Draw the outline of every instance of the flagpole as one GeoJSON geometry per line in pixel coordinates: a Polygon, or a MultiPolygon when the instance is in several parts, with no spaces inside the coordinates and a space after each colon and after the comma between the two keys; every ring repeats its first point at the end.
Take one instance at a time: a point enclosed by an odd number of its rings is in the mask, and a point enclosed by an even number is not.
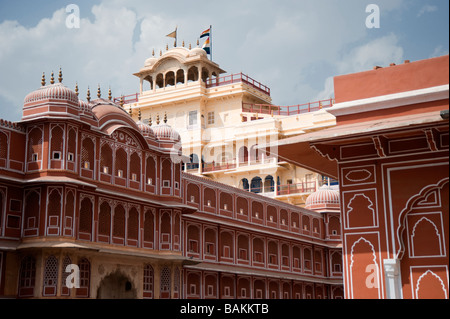
{"type": "Polygon", "coordinates": [[[212,47],[212,25],[210,25],[210,59],[212,62],[212,51],[213,53],[212,49],[213,45],[212,47]]]}

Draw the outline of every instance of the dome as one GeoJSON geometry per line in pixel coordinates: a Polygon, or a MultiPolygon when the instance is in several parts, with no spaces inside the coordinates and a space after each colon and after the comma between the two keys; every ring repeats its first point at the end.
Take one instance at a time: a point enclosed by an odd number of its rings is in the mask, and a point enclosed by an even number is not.
{"type": "Polygon", "coordinates": [[[335,210],[340,208],[339,192],[335,189],[328,186],[323,186],[315,192],[308,196],[305,203],[305,208],[313,210],[321,210],[330,209],[335,210]]]}
{"type": "Polygon", "coordinates": [[[180,141],[180,136],[178,132],[177,132],[170,126],[165,123],[164,123],[153,127],[152,128],[156,138],[161,141],[178,142],[180,141]]]}
{"type": "Polygon", "coordinates": [[[44,76],[41,84],[43,86],[25,96],[22,115],[22,120],[28,120],[33,118],[45,116],[46,117],[51,117],[55,116],[60,117],[65,116],[75,118],[79,116],[80,105],[79,104],[76,92],[66,87],[61,82],[62,78],[60,75],[60,82],[55,84],[54,85],[53,73],[52,76],[51,85],[45,85],[44,76]]]}
{"type": "Polygon", "coordinates": [[[79,100],[78,103],[80,110],[81,113],[88,114],[92,114],[92,112],[91,108],[88,103],[82,100],[79,100]]]}
{"type": "Polygon", "coordinates": [[[158,59],[155,57],[153,56],[145,60],[144,67],[149,67],[153,65],[158,59]]]}
{"type": "Polygon", "coordinates": [[[75,105],[78,105],[78,97],[76,92],[66,87],[61,83],[57,83],[55,84],[51,84],[46,86],[42,86],[41,88],[30,93],[25,97],[24,102],[24,107],[34,104],[41,101],[45,101],[52,100],[69,102],[75,105]]]}
{"type": "Polygon", "coordinates": [[[139,121],[136,123],[138,127],[142,133],[144,137],[155,137],[155,135],[151,127],[148,125],[140,121],[139,121]]]}
{"type": "Polygon", "coordinates": [[[189,55],[187,56],[189,56],[192,57],[190,56],[202,55],[206,57],[207,57],[207,54],[205,50],[201,48],[197,47],[192,49],[191,48],[189,55]]]}

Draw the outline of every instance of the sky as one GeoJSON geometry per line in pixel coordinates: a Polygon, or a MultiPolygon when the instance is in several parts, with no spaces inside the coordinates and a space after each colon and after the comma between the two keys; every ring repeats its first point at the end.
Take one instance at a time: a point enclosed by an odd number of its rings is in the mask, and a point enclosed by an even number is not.
{"type": "MultiPolygon", "coordinates": [[[[369,70],[376,66],[387,66],[391,63],[401,63],[405,60],[415,61],[449,54],[449,0],[229,0],[225,1],[205,0],[79,0],[0,0],[0,118],[11,121],[20,121],[22,114],[23,100],[27,94],[39,88],[43,71],[48,83],[52,70],[56,76],[61,67],[63,74],[63,85],[73,89],[78,82],[80,98],[84,99],[89,85],[93,97],[99,85],[105,98],[110,87],[114,96],[133,94],[139,90],[139,79],[132,75],[141,69],[154,49],[158,56],[160,50],[165,51],[166,45],[173,48],[173,39],[165,36],[178,28],[178,46],[184,41],[186,48],[190,43],[194,48],[201,33],[212,25],[212,59],[229,74],[242,72],[271,88],[272,104],[287,106],[334,97],[333,76],[369,70]],[[369,4],[375,4],[379,10],[379,28],[368,28],[366,21],[374,22],[374,11],[365,12],[369,4]],[[73,3],[79,10],[79,28],[73,27],[73,3]]],[[[199,40],[201,46],[205,38],[199,40]]]]}

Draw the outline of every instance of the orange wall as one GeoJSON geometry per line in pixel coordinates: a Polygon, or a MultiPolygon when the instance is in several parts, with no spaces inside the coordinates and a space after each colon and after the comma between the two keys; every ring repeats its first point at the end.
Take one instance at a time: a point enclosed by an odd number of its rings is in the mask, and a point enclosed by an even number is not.
{"type": "Polygon", "coordinates": [[[334,77],[334,83],[335,99],[336,103],[340,103],[348,101],[356,100],[414,90],[447,84],[449,83],[449,55],[393,66],[385,67],[374,70],[334,77]]]}

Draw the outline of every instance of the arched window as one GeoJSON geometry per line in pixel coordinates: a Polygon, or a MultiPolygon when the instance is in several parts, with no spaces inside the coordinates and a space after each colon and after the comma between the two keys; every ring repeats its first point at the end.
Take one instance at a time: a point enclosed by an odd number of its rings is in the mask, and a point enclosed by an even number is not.
{"type": "Polygon", "coordinates": [[[95,157],[94,142],[90,139],[92,138],[85,138],[82,143],[81,162],[81,167],[85,169],[93,171],[94,169],[94,155],[95,157]]]}
{"type": "Polygon", "coordinates": [[[91,240],[92,228],[93,206],[92,201],[88,198],[84,198],[81,202],[80,214],[79,221],[79,236],[84,238],[83,239],[91,240]]]}
{"type": "Polygon", "coordinates": [[[251,182],[251,192],[256,193],[260,193],[262,190],[262,179],[259,177],[254,177],[251,182]]]}
{"type": "Polygon", "coordinates": [[[177,84],[180,83],[184,84],[185,79],[184,76],[184,71],[183,69],[179,69],[176,74],[176,82],[177,84]]]}
{"type": "Polygon", "coordinates": [[[133,181],[140,182],[141,168],[141,159],[139,155],[135,152],[131,155],[130,160],[130,174],[129,179],[133,181]]]}
{"type": "Polygon", "coordinates": [[[144,221],[144,246],[149,248],[153,248],[154,242],[154,217],[153,213],[149,210],[147,210],[145,214],[144,221]]]}
{"type": "Polygon", "coordinates": [[[111,208],[108,202],[103,202],[100,206],[99,218],[98,227],[98,234],[102,236],[105,236],[107,238],[102,238],[102,241],[105,240],[109,243],[111,228],[111,208]]]}
{"type": "Polygon", "coordinates": [[[64,133],[63,129],[59,126],[52,127],[51,134],[50,157],[53,160],[62,160],[63,154],[64,133]]]}
{"type": "Polygon", "coordinates": [[[248,192],[249,188],[249,184],[248,179],[244,178],[240,181],[239,188],[240,188],[244,190],[247,190],[248,192]]]}
{"type": "Polygon", "coordinates": [[[137,244],[139,228],[139,214],[136,208],[132,207],[129,212],[128,218],[127,229],[127,235],[128,239],[134,240],[137,244]]]}
{"type": "Polygon", "coordinates": [[[47,235],[59,235],[59,227],[61,215],[62,201],[61,190],[56,188],[49,190],[47,212],[48,216],[47,225],[47,235]]]}
{"type": "Polygon", "coordinates": [[[147,159],[146,164],[146,184],[151,185],[155,185],[156,179],[156,164],[154,158],[151,156],[150,155],[147,159]]]}
{"type": "Polygon", "coordinates": [[[125,236],[125,210],[123,206],[119,204],[115,207],[113,221],[113,236],[118,238],[122,238],[122,240],[125,236]]]}
{"type": "Polygon", "coordinates": [[[198,81],[198,68],[196,66],[192,66],[188,71],[188,82],[195,81],[193,82],[198,81]]]}
{"type": "Polygon", "coordinates": [[[30,256],[26,256],[21,263],[19,277],[19,289],[18,293],[19,297],[31,297],[34,295],[34,291],[36,272],[36,263],[34,257],[30,256]]]}
{"type": "Polygon", "coordinates": [[[270,175],[269,175],[265,178],[264,185],[264,191],[267,192],[273,192],[274,190],[274,180],[272,176],[270,175]]]}
{"type": "Polygon", "coordinates": [[[193,254],[199,254],[200,252],[200,246],[199,248],[200,242],[200,231],[198,226],[194,225],[189,225],[187,229],[187,242],[188,248],[187,246],[188,255],[193,254]]]}
{"type": "Polygon", "coordinates": [[[149,264],[144,265],[143,292],[143,298],[146,299],[152,299],[154,294],[154,271],[153,267],[149,264]]]}
{"type": "Polygon", "coordinates": [[[111,147],[107,144],[106,144],[101,147],[100,161],[100,169],[103,174],[107,174],[111,175],[112,171],[112,151],[111,147]]]}
{"type": "Polygon", "coordinates": [[[40,199],[40,195],[36,190],[31,190],[26,194],[24,212],[25,210],[24,217],[25,221],[24,226],[24,232],[25,236],[30,236],[37,235],[38,226],[39,224],[40,199]]]}
{"type": "Polygon", "coordinates": [[[239,159],[239,163],[247,163],[248,161],[248,148],[246,146],[242,146],[239,150],[238,157],[239,159]]]}
{"type": "Polygon", "coordinates": [[[165,78],[165,87],[169,87],[175,85],[175,75],[173,71],[170,71],[166,73],[165,78]]]}
{"type": "Polygon", "coordinates": [[[164,79],[163,74],[159,73],[158,75],[157,73],[156,80],[156,89],[159,89],[164,87],[164,79]]]}
{"type": "Polygon", "coordinates": [[[66,157],[67,161],[67,165],[66,168],[76,172],[77,168],[75,164],[76,160],[77,148],[77,134],[75,129],[71,128],[68,133],[67,152],[66,157]]]}
{"type": "Polygon", "coordinates": [[[127,176],[127,167],[128,159],[127,154],[124,149],[120,148],[116,150],[115,167],[115,176],[121,178],[126,178],[127,176]]]}
{"type": "Polygon", "coordinates": [[[43,296],[56,296],[57,289],[58,271],[58,261],[56,257],[54,256],[50,256],[46,259],[45,263],[43,283],[43,296]]]}
{"type": "Polygon", "coordinates": [[[41,129],[37,127],[34,127],[28,134],[28,161],[31,162],[35,162],[39,160],[42,160],[42,146],[43,136],[42,138],[43,133],[41,129]]]}
{"type": "Polygon", "coordinates": [[[163,299],[169,299],[171,294],[171,273],[170,269],[166,266],[164,267],[163,267],[161,271],[160,286],[160,298],[163,299]]]}

